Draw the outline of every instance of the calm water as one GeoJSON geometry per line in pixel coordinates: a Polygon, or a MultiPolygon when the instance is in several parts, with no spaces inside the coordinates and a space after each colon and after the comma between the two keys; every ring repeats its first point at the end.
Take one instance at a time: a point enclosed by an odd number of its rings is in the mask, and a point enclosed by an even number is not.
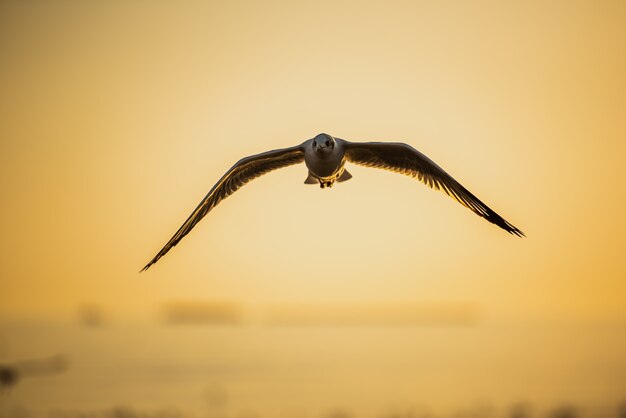
{"type": "Polygon", "coordinates": [[[63,353],[69,361],[69,369],[65,373],[22,380],[8,393],[0,394],[1,416],[7,417],[134,416],[125,411],[112,412],[115,407],[127,407],[137,412],[137,416],[242,417],[403,416],[475,416],[510,416],[510,406],[522,402],[531,405],[534,416],[549,416],[551,410],[569,405],[577,408],[581,416],[618,416],[617,405],[626,398],[626,327],[622,324],[556,324],[548,326],[482,324],[452,327],[364,327],[170,326],[157,323],[111,324],[101,328],[92,328],[71,324],[4,323],[0,328],[0,363],[63,353]]]}

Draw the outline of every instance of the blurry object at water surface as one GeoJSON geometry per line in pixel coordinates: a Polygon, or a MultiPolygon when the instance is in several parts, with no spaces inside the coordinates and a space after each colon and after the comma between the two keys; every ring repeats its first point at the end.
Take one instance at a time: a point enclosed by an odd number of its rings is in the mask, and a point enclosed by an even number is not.
{"type": "Polygon", "coordinates": [[[18,373],[16,368],[10,366],[6,366],[0,365],[0,388],[7,389],[16,384],[18,379],[18,373]]]}
{"type": "Polygon", "coordinates": [[[532,415],[532,408],[530,404],[525,402],[521,402],[512,406],[509,411],[509,418],[530,418],[532,415]]]}
{"type": "Polygon", "coordinates": [[[219,384],[209,384],[204,390],[205,399],[210,409],[220,408],[224,408],[228,403],[229,398],[228,391],[225,387],[219,384]]]}
{"type": "Polygon", "coordinates": [[[95,304],[85,304],[80,306],[78,312],[80,324],[84,326],[90,328],[103,328],[106,324],[105,315],[103,309],[99,305],[95,304]]]}
{"type": "Polygon", "coordinates": [[[60,355],[41,359],[19,361],[11,364],[0,364],[0,389],[7,390],[16,385],[21,379],[64,372],[68,367],[66,359],[60,355]]]}
{"type": "Polygon", "coordinates": [[[264,307],[251,318],[244,317],[241,305],[226,301],[177,301],[163,304],[162,315],[167,323],[175,325],[240,325],[249,320],[271,326],[359,326],[381,327],[392,326],[450,326],[454,327],[475,325],[480,318],[479,309],[473,304],[464,302],[418,303],[361,303],[349,302],[321,303],[279,303],[264,307]]]}
{"type": "Polygon", "coordinates": [[[207,385],[203,392],[206,402],[207,408],[207,412],[206,416],[209,418],[224,418],[229,416],[229,394],[227,388],[218,383],[212,383],[207,385]]]}
{"type": "Polygon", "coordinates": [[[175,407],[166,407],[153,411],[140,410],[129,406],[114,406],[102,411],[98,411],[64,410],[55,410],[50,413],[50,418],[83,418],[87,417],[92,418],[185,418],[189,416],[185,414],[175,407]]]}
{"type": "Polygon", "coordinates": [[[490,403],[481,402],[480,403],[466,407],[455,412],[451,415],[454,418],[492,418],[497,416],[495,409],[490,403]]]}
{"type": "Polygon", "coordinates": [[[576,418],[580,417],[579,411],[574,406],[568,405],[563,405],[553,410],[550,415],[550,418],[576,418]]]}
{"type": "Polygon", "coordinates": [[[237,325],[241,323],[242,319],[242,315],[240,307],[234,303],[226,301],[181,301],[164,304],[163,315],[166,322],[173,325],[237,325]]]}
{"type": "Polygon", "coordinates": [[[328,414],[328,418],[355,418],[352,414],[348,412],[344,409],[335,409],[328,414]]]}
{"type": "Polygon", "coordinates": [[[621,418],[626,418],[626,399],[624,399],[620,404],[618,407],[618,417],[621,418]]]}
{"type": "Polygon", "coordinates": [[[276,305],[270,309],[269,321],[271,325],[342,326],[466,326],[473,325],[479,320],[479,309],[470,303],[414,303],[396,304],[362,303],[358,304],[350,303],[336,304],[290,304],[276,305]]]}
{"type": "Polygon", "coordinates": [[[390,410],[386,411],[379,416],[379,418],[428,418],[432,416],[425,407],[421,407],[417,408],[413,406],[408,407],[394,408],[390,410]]]}

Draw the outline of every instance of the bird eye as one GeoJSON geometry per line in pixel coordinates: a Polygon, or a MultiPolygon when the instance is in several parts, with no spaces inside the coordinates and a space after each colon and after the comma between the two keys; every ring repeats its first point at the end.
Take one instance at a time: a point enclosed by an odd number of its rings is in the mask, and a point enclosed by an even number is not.
{"type": "Polygon", "coordinates": [[[315,140],[312,144],[312,146],[314,149],[317,145],[315,140]]]}
{"type": "Polygon", "coordinates": [[[330,146],[331,143],[330,140],[326,140],[326,144],[325,142],[326,146],[330,146]]]}

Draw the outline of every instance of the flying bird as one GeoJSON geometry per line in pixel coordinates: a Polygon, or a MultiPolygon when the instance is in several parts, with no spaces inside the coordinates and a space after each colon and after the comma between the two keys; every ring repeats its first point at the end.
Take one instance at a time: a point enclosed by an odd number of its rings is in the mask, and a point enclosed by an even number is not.
{"type": "Polygon", "coordinates": [[[274,170],[304,162],[308,170],[308,175],[304,184],[318,184],[322,188],[330,188],[337,182],[341,183],[353,177],[345,168],[346,162],[368,167],[380,168],[407,175],[416,178],[431,188],[441,190],[486,220],[517,236],[524,236],[523,232],[504,219],[471,193],[440,167],[426,156],[409,145],[402,143],[380,142],[351,142],[322,133],[296,146],[270,151],[243,158],[233,165],[212,188],[174,235],[157,254],[141,271],[145,271],[162,257],[186,235],[190,232],[201,219],[221,201],[255,178],[274,170]]]}

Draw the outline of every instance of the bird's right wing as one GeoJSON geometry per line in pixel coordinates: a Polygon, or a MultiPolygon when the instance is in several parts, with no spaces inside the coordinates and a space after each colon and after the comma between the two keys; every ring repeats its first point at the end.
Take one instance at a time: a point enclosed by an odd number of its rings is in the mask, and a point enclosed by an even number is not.
{"type": "Polygon", "coordinates": [[[385,169],[407,175],[418,179],[429,187],[442,190],[478,215],[495,224],[510,233],[519,236],[524,236],[523,232],[504,219],[470,192],[439,166],[423,154],[405,143],[369,142],[361,143],[342,140],[344,145],[347,161],[364,166],[385,169]]]}
{"type": "Polygon", "coordinates": [[[270,171],[303,162],[304,158],[304,151],[301,145],[293,147],[270,151],[241,159],[226,172],[223,176],[212,188],[180,228],[161,250],[141,271],[147,270],[151,265],[155,263],[173,247],[213,208],[222,200],[232,194],[248,182],[270,171]]]}

